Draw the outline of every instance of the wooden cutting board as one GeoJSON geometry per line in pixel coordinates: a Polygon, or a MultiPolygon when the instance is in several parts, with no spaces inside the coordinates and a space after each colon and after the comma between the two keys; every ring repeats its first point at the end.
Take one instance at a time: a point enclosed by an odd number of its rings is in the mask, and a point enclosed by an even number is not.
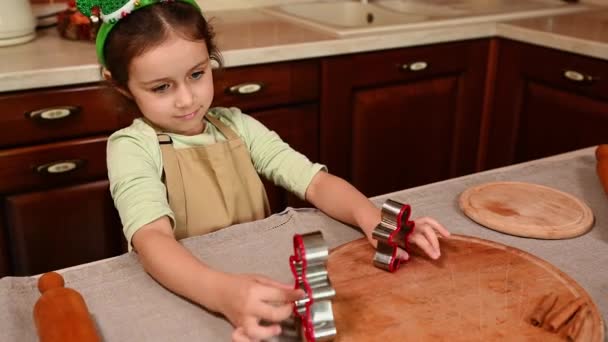
{"type": "Polygon", "coordinates": [[[436,262],[421,256],[415,256],[393,274],[372,266],[373,249],[366,239],[359,239],[331,251],[327,266],[332,284],[336,291],[336,297],[332,300],[337,333],[336,341],[547,341],[565,341],[564,336],[533,326],[527,321],[534,308],[543,296],[552,291],[560,297],[556,305],[561,305],[579,296],[586,298],[592,310],[593,341],[604,341],[604,330],[598,309],[583,289],[569,277],[548,263],[523,251],[496,243],[471,237],[456,236],[442,240],[442,257],[436,262]]]}
{"type": "Polygon", "coordinates": [[[571,195],[552,188],[535,184],[518,182],[494,182],[479,185],[468,189],[462,193],[459,199],[460,208],[468,217],[485,227],[512,235],[545,239],[558,239],[569,238],[581,235],[590,230],[593,225],[594,217],[590,208],[579,199],[571,195]]]}

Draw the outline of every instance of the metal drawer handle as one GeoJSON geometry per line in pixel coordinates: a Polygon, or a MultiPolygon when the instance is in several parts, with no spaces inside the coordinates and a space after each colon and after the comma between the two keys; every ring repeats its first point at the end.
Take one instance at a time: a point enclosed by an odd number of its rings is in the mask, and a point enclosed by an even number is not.
{"type": "Polygon", "coordinates": [[[578,82],[591,82],[598,79],[598,78],[588,75],[586,75],[580,72],[573,70],[566,70],[563,72],[563,76],[567,79],[571,81],[578,82]]]}
{"type": "Polygon", "coordinates": [[[428,65],[428,63],[423,61],[419,61],[411,64],[409,68],[412,71],[421,71],[427,69],[428,65]]]}
{"type": "Polygon", "coordinates": [[[226,89],[228,93],[234,95],[249,95],[254,94],[259,92],[264,88],[264,84],[262,83],[256,82],[253,82],[249,83],[244,83],[232,86],[226,89]]]}
{"type": "Polygon", "coordinates": [[[419,61],[409,64],[401,64],[400,63],[399,68],[404,71],[412,71],[416,72],[418,71],[422,71],[428,68],[428,63],[424,61],[419,61]]]}
{"type": "Polygon", "coordinates": [[[74,171],[84,166],[85,160],[75,159],[73,160],[65,160],[57,161],[41,165],[35,167],[36,172],[46,175],[63,174],[74,171]]]}
{"type": "Polygon", "coordinates": [[[73,116],[81,112],[81,107],[77,106],[58,106],[56,107],[52,107],[36,110],[31,111],[26,113],[26,117],[39,121],[52,121],[64,119],[73,116]]]}

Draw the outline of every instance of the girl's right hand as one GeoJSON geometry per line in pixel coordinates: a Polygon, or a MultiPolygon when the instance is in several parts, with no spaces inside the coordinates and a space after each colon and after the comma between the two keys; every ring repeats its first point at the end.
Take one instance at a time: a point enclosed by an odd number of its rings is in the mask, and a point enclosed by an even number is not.
{"type": "Polygon", "coordinates": [[[217,309],[226,316],[235,328],[232,337],[232,341],[257,341],[280,335],[281,329],[278,323],[288,318],[292,312],[293,302],[304,297],[304,291],[293,289],[293,285],[282,284],[266,277],[257,275],[247,275],[225,274],[226,278],[222,281],[217,305],[217,309]],[[261,325],[262,319],[266,324],[261,325]]]}

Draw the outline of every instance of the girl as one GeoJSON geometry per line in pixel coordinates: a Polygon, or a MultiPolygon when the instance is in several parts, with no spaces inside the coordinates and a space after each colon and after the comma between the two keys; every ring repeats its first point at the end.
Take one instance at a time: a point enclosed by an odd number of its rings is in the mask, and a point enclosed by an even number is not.
{"type": "MultiPolygon", "coordinates": [[[[293,150],[259,122],[235,108],[210,108],[213,98],[212,61],[221,62],[212,31],[194,0],[169,1],[151,0],[78,0],[78,8],[87,15],[97,14],[103,22],[97,37],[97,52],[106,77],[119,91],[138,105],[142,117],[109,138],[107,149],[107,163],[112,195],[121,218],[126,239],[137,252],[145,270],[165,287],[213,311],[223,314],[234,326],[233,341],[245,341],[265,339],[280,333],[279,323],[291,314],[291,303],[304,295],[302,291],[261,276],[229,274],[212,269],[189,253],[177,240],[185,237],[203,234],[238,223],[261,219],[270,214],[267,199],[258,173],[305,199],[333,218],[361,228],[373,245],[371,233],[380,220],[380,210],[347,182],[328,173],[323,165],[311,163],[306,157],[293,150]],[[260,325],[261,320],[273,323],[260,325]]],[[[415,219],[416,229],[409,239],[433,259],[441,256],[437,234],[449,237],[449,232],[432,218],[415,219]]],[[[409,256],[404,250],[398,256],[406,260],[409,256]]]]}

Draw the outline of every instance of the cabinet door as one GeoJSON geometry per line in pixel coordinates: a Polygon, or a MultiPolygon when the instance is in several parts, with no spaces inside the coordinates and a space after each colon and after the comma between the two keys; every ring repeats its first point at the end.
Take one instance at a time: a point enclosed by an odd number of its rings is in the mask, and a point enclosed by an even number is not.
{"type": "Polygon", "coordinates": [[[574,93],[560,90],[539,83],[529,82],[524,89],[525,100],[519,114],[519,127],[517,135],[513,162],[521,162],[540,158],[602,143],[608,142],[608,101],[601,101],[574,93]]]}
{"type": "Polygon", "coordinates": [[[19,276],[36,274],[114,256],[126,251],[120,222],[109,192],[109,185],[106,180],[76,186],[11,196],[6,198],[7,227],[9,242],[11,246],[14,273],[19,276]]]}
{"type": "MultiPolygon", "coordinates": [[[[250,114],[276,133],[295,150],[303,154],[313,162],[318,161],[318,111],[316,103],[256,112],[250,114]]],[[[273,213],[281,211],[288,205],[295,207],[304,206],[310,206],[308,203],[300,200],[295,196],[265,180],[265,185],[273,213]]]]}
{"type": "Polygon", "coordinates": [[[329,165],[330,172],[348,179],[368,197],[469,173],[475,172],[488,46],[488,41],[481,40],[337,57],[324,60],[322,66],[323,79],[321,119],[321,161],[329,165]]]}
{"type": "Polygon", "coordinates": [[[544,157],[598,144],[608,142],[608,62],[564,52],[501,39],[498,57],[496,83],[496,90],[488,133],[487,153],[485,153],[485,168],[492,168],[544,157]]]}

